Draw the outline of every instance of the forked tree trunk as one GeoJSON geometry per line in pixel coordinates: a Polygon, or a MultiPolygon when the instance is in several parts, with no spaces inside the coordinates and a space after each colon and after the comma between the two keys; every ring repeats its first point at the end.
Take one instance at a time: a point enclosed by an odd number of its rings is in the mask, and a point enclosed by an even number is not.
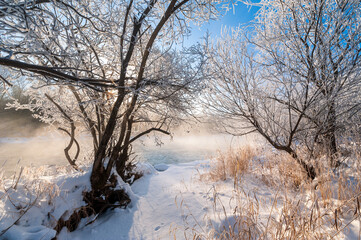
{"type": "MultiPolygon", "coordinates": [[[[109,141],[113,134],[117,121],[117,115],[124,99],[125,95],[125,90],[124,90],[127,68],[132,56],[139,33],[144,20],[154,6],[157,0],[151,0],[139,19],[134,22],[132,34],[128,51],[123,61],[119,83],[118,97],[114,104],[103,135],[99,143],[99,147],[96,152],[91,175],[91,183],[93,191],[102,189],[105,185],[110,176],[110,171],[103,166],[109,141]]],[[[158,24],[155,27],[146,45],[144,53],[141,60],[139,71],[137,77],[135,91],[139,88],[142,81],[147,61],[152,47],[159,33],[168,20],[178,9],[190,0],[186,0],[180,1],[176,6],[177,0],[172,0],[169,4],[158,24]]],[[[132,100],[131,106],[127,110],[126,117],[124,117],[123,121],[128,121],[136,103],[137,95],[135,95],[132,100]]],[[[125,151],[129,147],[125,141],[125,151]]],[[[117,145],[123,144],[119,139],[117,145]]],[[[120,156],[117,151],[114,154],[120,156]]],[[[126,163],[121,163],[121,167],[126,163]]],[[[120,160],[116,159],[122,162],[124,159],[120,160]]],[[[112,164],[108,166],[112,167],[112,164]]]]}

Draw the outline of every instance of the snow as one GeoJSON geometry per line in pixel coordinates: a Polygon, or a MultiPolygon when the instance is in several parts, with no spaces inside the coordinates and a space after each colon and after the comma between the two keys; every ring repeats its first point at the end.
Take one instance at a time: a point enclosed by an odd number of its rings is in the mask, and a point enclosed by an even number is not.
{"type": "MultiPolygon", "coordinates": [[[[0,192],[1,199],[0,204],[0,229],[3,230],[16,222],[2,237],[6,239],[50,239],[55,236],[56,232],[52,227],[56,220],[70,210],[84,205],[84,202],[81,200],[83,191],[90,188],[89,177],[89,172],[85,173],[70,173],[64,172],[54,176],[45,176],[38,178],[27,179],[19,182],[17,189],[12,189],[13,182],[9,180],[5,181],[4,188],[0,192]]],[[[55,166],[49,166],[51,169],[55,166]]]]}
{"type": "MultiPolygon", "coordinates": [[[[250,221],[259,221],[265,226],[270,216],[276,218],[280,215],[284,201],[278,189],[268,186],[255,174],[251,172],[242,177],[239,190],[235,190],[233,179],[217,182],[207,181],[204,174],[210,169],[210,161],[197,161],[188,163],[174,164],[159,164],[155,168],[149,164],[143,163],[137,166],[145,175],[131,185],[122,182],[132,201],[126,209],[116,208],[108,211],[89,224],[95,216],[83,220],[76,231],[69,233],[65,227],[58,236],[58,240],[75,239],[166,239],[179,239],[192,238],[194,233],[209,237],[219,234],[230,225],[234,225],[239,214],[235,213],[235,206],[244,206],[254,204],[253,200],[255,195],[259,204],[257,219],[252,219],[252,215],[245,212],[241,217],[250,221]]],[[[15,190],[10,187],[14,184],[9,180],[4,183],[5,189],[0,191],[0,229],[4,230],[16,221],[23,211],[27,211],[0,239],[51,239],[57,234],[53,229],[58,218],[69,216],[73,210],[85,204],[82,200],[82,192],[90,188],[89,177],[89,168],[82,172],[75,172],[70,169],[57,168],[45,171],[57,175],[21,180],[15,190]],[[26,208],[37,199],[33,207],[26,208]],[[5,199],[12,199],[13,204],[5,199]]],[[[357,239],[360,224],[355,220],[350,226],[347,239],[357,239]]],[[[290,191],[288,196],[295,201],[304,199],[295,192],[290,191]]],[[[252,232],[257,233],[259,224],[253,227],[252,232]]],[[[346,237],[341,233],[341,239],[346,237]]]]}
{"type": "MultiPolygon", "coordinates": [[[[187,191],[192,183],[196,182],[193,175],[196,174],[196,166],[200,164],[199,162],[176,165],[172,165],[165,171],[156,173],[156,171],[143,177],[132,185],[132,190],[134,194],[131,205],[124,209],[117,209],[110,211],[100,218],[93,224],[71,233],[64,231],[59,235],[59,239],[159,239],[168,239],[173,228],[184,225],[184,220],[185,216],[180,207],[181,202],[191,201],[191,208],[192,212],[197,218],[203,216],[205,212],[203,204],[200,201],[207,195],[203,192],[191,192],[187,191]]],[[[184,232],[179,232],[177,235],[182,238],[184,232]]]]}
{"type": "MultiPolygon", "coordinates": [[[[199,169],[209,166],[206,162],[194,162],[175,165],[158,165],[163,170],[159,172],[149,165],[143,164],[138,168],[145,172],[145,176],[135,182],[128,191],[132,200],[131,204],[125,209],[115,209],[107,212],[90,225],[84,226],[90,219],[84,221],[76,231],[70,233],[64,228],[58,237],[59,240],[66,239],[167,239],[174,234],[179,239],[183,239],[185,226],[197,227],[197,222],[210,212],[213,199],[209,193],[209,186],[199,181],[199,169]]],[[[52,218],[59,219],[65,212],[69,213],[73,209],[84,204],[81,200],[81,192],[89,187],[89,174],[73,173],[54,177],[43,177],[43,180],[54,183],[61,188],[60,194],[53,201],[50,205],[43,203],[32,207],[21,219],[18,224],[14,226],[2,236],[6,239],[50,239],[55,236],[55,231],[51,227],[51,221],[47,221],[47,212],[51,213],[52,218]]],[[[11,214],[17,210],[7,202],[7,207],[1,201],[2,217],[0,228],[4,229],[15,221],[18,214],[11,214]]],[[[29,199],[25,195],[15,197],[25,202],[29,199]]],[[[13,199],[18,192],[25,192],[19,189],[10,194],[13,199]]]]}
{"type": "Polygon", "coordinates": [[[154,168],[158,171],[164,171],[168,169],[170,167],[166,164],[158,164],[154,165],[154,168]]]}

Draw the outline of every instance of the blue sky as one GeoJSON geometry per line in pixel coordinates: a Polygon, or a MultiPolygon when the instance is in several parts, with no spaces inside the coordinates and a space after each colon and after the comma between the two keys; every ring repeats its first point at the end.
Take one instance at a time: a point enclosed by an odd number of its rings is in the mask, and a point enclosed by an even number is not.
{"type": "Polygon", "coordinates": [[[192,30],[190,36],[185,38],[183,45],[186,47],[190,46],[200,41],[202,37],[206,34],[207,30],[213,38],[219,37],[221,34],[221,29],[226,26],[232,27],[236,27],[242,24],[246,24],[253,19],[256,12],[257,12],[258,8],[253,6],[252,8],[242,3],[238,2],[234,7],[220,17],[220,19],[211,21],[208,23],[201,25],[203,26],[198,26],[192,25],[192,30]]]}

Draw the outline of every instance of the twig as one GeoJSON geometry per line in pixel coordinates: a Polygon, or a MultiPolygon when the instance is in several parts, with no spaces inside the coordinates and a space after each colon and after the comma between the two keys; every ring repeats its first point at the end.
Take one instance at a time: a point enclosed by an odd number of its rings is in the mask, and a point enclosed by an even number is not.
{"type": "Polygon", "coordinates": [[[76,128],[73,120],[64,110],[59,104],[54,101],[54,99],[47,94],[44,95],[48,98],[49,102],[50,101],[55,105],[62,114],[64,117],[64,118],[68,120],[71,126],[71,133],[67,131],[67,130],[63,128],[59,128],[59,130],[61,130],[67,133],[70,137],[70,141],[68,145],[64,150],[65,155],[68,161],[73,168],[78,171],[80,170],[76,163],[75,163],[77,158],[79,154],[80,148],[78,143],[75,139],[75,128],[76,128]],[[75,142],[77,146],[77,152],[75,157],[74,160],[72,160],[69,154],[69,150],[70,150],[73,144],[73,142],[75,142]]]}
{"type": "Polygon", "coordinates": [[[22,174],[24,168],[25,167],[21,166],[20,172],[14,187],[13,186],[14,190],[16,190],[17,186],[22,174]]]}
{"type": "Polygon", "coordinates": [[[1,237],[3,235],[12,227],[25,215],[32,206],[34,206],[38,198],[36,198],[28,207],[19,217],[19,218],[8,227],[5,229],[1,231],[0,236],[1,237]]]}
{"type": "Polygon", "coordinates": [[[4,82],[11,87],[14,85],[12,84],[8,81],[2,76],[0,74],[0,79],[4,82]]]}

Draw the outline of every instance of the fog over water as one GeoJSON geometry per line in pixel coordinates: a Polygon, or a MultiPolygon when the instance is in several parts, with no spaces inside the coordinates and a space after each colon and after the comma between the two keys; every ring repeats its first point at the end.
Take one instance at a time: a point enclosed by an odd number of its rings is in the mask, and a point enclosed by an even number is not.
{"type": "MultiPolygon", "coordinates": [[[[152,134],[145,136],[138,140],[133,144],[133,156],[138,161],[146,161],[154,165],[161,163],[169,164],[202,160],[215,156],[218,150],[226,150],[231,146],[236,146],[252,139],[249,137],[238,138],[223,134],[195,133],[191,131],[176,132],[172,137],[164,135],[157,135],[157,139],[152,134]]],[[[7,129],[7,135],[4,130],[0,136],[0,166],[5,171],[5,176],[9,176],[22,166],[28,166],[39,167],[45,165],[55,165],[62,166],[69,165],[64,155],[64,148],[68,145],[69,138],[58,131],[50,128],[42,126],[35,130],[31,127],[31,134],[26,130],[30,126],[20,127],[11,125],[12,132],[7,129]]],[[[81,143],[81,153],[78,161],[86,159],[91,160],[91,138],[85,135],[76,138],[81,143]]],[[[4,129],[3,124],[0,124],[0,129],[4,129]]]]}
{"type": "Polygon", "coordinates": [[[0,138],[0,165],[5,171],[5,175],[9,175],[15,171],[21,166],[29,166],[38,167],[44,165],[67,165],[68,163],[65,157],[64,153],[64,149],[68,142],[68,138],[57,135],[50,134],[46,135],[34,137],[6,137],[0,138]]]}
{"type": "Polygon", "coordinates": [[[143,145],[140,141],[134,146],[135,152],[137,152],[141,160],[146,160],[152,164],[163,163],[176,163],[187,162],[206,159],[215,155],[218,150],[227,149],[231,146],[234,146],[246,140],[246,138],[235,138],[231,136],[222,134],[196,135],[189,133],[190,134],[179,136],[175,135],[173,139],[167,136],[161,138],[163,142],[162,146],[157,146],[151,141],[155,142],[150,137],[143,145]]]}

